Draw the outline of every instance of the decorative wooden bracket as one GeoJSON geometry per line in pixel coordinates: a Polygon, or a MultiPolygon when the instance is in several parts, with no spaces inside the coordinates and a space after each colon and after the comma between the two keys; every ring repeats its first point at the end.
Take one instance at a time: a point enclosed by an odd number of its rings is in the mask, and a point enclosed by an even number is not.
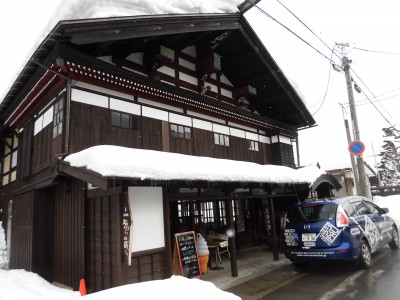
{"type": "Polygon", "coordinates": [[[232,95],[233,97],[237,102],[237,106],[242,108],[247,109],[249,108],[250,104],[247,99],[253,97],[257,95],[257,89],[249,85],[247,85],[245,86],[237,89],[233,91],[232,95]]]}
{"type": "Polygon", "coordinates": [[[175,51],[171,49],[161,45],[160,46],[156,48],[152,51],[145,52],[144,57],[144,64],[147,68],[149,71],[149,75],[150,77],[154,77],[154,73],[161,67],[165,65],[170,65],[175,59],[175,51]]]}
{"type": "Polygon", "coordinates": [[[201,57],[197,60],[197,64],[196,68],[199,75],[199,84],[200,92],[203,96],[204,95],[212,88],[206,84],[207,79],[209,78],[211,74],[220,72],[221,70],[221,56],[214,52],[211,52],[206,55],[201,57]]]}

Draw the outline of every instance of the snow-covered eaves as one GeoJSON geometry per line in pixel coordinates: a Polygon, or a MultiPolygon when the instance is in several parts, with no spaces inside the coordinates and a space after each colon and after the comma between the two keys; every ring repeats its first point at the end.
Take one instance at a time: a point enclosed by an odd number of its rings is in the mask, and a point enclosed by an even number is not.
{"type": "Polygon", "coordinates": [[[269,165],[263,165],[247,162],[186,155],[166,152],[105,145],[91,147],[65,157],[64,162],[69,163],[69,167],[82,168],[106,178],[133,179],[159,181],[191,181],[251,183],[302,184],[311,185],[323,172],[318,167],[311,165],[297,170],[285,166],[269,165]]]}

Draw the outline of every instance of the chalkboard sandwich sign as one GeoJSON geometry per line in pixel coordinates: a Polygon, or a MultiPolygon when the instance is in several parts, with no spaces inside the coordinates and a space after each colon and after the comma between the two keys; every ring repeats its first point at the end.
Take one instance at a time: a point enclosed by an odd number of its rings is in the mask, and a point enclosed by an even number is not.
{"type": "Polygon", "coordinates": [[[194,231],[179,233],[175,234],[175,242],[174,259],[178,261],[181,275],[188,278],[201,278],[200,267],[198,258],[197,245],[194,231]]]}

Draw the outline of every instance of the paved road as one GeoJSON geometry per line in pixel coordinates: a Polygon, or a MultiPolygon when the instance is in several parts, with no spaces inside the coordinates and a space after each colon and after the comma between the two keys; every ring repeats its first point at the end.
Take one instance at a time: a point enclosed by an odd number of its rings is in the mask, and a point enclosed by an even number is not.
{"type": "Polygon", "coordinates": [[[292,266],[287,266],[235,287],[228,290],[239,296],[244,300],[262,299],[275,300],[307,300],[312,299],[329,300],[350,299],[355,300],[359,299],[366,300],[385,299],[383,300],[400,299],[400,251],[392,251],[389,247],[385,247],[377,253],[373,255],[373,264],[369,270],[360,269],[357,265],[350,263],[339,262],[333,263],[311,263],[307,268],[301,269],[296,269],[292,266]]]}

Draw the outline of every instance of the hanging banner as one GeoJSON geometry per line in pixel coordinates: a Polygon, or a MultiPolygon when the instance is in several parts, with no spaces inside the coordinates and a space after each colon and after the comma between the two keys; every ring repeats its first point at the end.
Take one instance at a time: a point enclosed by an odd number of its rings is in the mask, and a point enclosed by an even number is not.
{"type": "Polygon", "coordinates": [[[127,265],[131,265],[131,252],[130,241],[132,240],[133,228],[133,223],[131,219],[131,211],[128,193],[125,193],[122,206],[122,219],[121,217],[122,222],[121,226],[122,228],[122,233],[123,251],[125,260],[127,264],[127,265]]]}

